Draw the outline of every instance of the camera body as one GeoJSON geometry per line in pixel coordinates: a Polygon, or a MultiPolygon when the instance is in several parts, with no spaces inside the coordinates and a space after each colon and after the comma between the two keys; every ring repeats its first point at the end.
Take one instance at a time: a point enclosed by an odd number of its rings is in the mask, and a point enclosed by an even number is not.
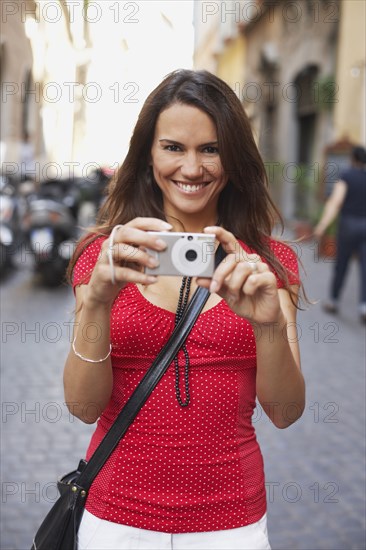
{"type": "Polygon", "coordinates": [[[189,276],[212,277],[215,267],[215,235],[202,233],[164,232],[160,232],[148,231],[152,234],[160,238],[167,244],[167,248],[162,251],[147,249],[147,252],[159,261],[159,266],[155,268],[146,267],[144,273],[154,275],[189,276]]]}

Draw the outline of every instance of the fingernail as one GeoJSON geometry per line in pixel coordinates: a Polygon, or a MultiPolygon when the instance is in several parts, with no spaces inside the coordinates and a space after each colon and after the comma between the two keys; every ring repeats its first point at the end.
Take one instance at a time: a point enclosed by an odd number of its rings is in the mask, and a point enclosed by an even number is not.
{"type": "Polygon", "coordinates": [[[170,223],[166,222],[162,222],[162,227],[167,229],[171,229],[173,227],[170,223]]]}
{"type": "Polygon", "coordinates": [[[157,239],[156,242],[156,246],[160,249],[165,249],[167,245],[166,242],[161,239],[157,239]]]}
{"type": "Polygon", "coordinates": [[[147,278],[147,282],[149,283],[153,283],[157,282],[158,278],[155,276],[148,276],[147,278]]]}
{"type": "Polygon", "coordinates": [[[211,293],[215,293],[218,290],[219,286],[217,282],[213,280],[212,281],[210,285],[210,288],[209,289],[211,293]]]}
{"type": "Polygon", "coordinates": [[[151,267],[157,267],[159,265],[159,261],[155,258],[151,257],[148,261],[148,265],[151,267]]]}
{"type": "Polygon", "coordinates": [[[204,231],[211,231],[216,229],[216,226],[208,226],[204,228],[204,231]]]}

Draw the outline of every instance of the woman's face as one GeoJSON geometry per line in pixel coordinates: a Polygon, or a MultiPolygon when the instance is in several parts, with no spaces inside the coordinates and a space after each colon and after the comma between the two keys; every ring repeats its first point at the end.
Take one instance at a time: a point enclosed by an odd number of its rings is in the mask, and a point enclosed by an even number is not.
{"type": "Polygon", "coordinates": [[[163,193],[165,213],[188,223],[190,219],[202,217],[203,224],[214,224],[217,220],[217,208],[218,198],[228,179],[223,170],[218,148],[216,127],[210,117],[203,111],[193,106],[177,103],[160,113],[157,121],[151,153],[151,160],[155,181],[163,193]]]}

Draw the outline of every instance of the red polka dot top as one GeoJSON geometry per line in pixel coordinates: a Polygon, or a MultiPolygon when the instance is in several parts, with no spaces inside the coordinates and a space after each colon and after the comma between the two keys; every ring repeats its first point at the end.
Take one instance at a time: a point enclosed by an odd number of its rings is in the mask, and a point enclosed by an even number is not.
{"type": "MultiPolygon", "coordinates": [[[[178,404],[175,391],[175,371],[172,363],[133,423],[92,484],[85,509],[101,519],[135,527],[170,533],[213,531],[240,527],[258,521],[266,511],[266,497],[262,456],[251,420],[255,406],[256,352],[254,333],[249,322],[233,313],[224,300],[199,316],[186,342],[190,360],[190,405],[184,409],[178,404]]],[[[110,401],[99,419],[85,458],[90,457],[148,368],[173,331],[175,314],[152,304],[142,295],[135,284],[126,284],[112,306],[111,317],[112,362],[114,383],[110,401]]],[[[103,239],[98,238],[84,250],[74,268],[73,285],[85,284],[98,257],[103,239]]],[[[287,245],[271,240],[272,250],[288,271],[290,284],[298,284],[298,268],[295,254],[287,245]]],[[[284,285],[276,275],[279,287],[284,285]]]]}

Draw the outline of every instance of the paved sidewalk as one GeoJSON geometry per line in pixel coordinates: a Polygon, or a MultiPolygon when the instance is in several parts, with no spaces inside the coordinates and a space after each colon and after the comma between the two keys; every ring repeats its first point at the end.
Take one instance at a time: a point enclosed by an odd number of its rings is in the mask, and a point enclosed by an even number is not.
{"type": "MultiPolygon", "coordinates": [[[[269,533],[273,550],[297,549],[302,550],[362,550],[366,547],[365,538],[365,328],[359,322],[357,315],[357,266],[352,264],[343,298],[341,313],[336,317],[325,315],[318,303],[298,316],[298,333],[302,354],[302,365],[307,384],[307,406],[302,418],[285,431],[276,429],[258,407],[255,423],[265,462],[267,485],[269,533]]],[[[1,550],[25,550],[30,548],[34,531],[57,496],[55,481],[60,474],[74,468],[85,451],[93,426],[87,426],[70,416],[64,404],[62,385],[62,371],[70,340],[70,324],[72,319],[73,297],[68,287],[50,292],[34,285],[30,271],[25,267],[3,283],[0,290],[2,312],[1,389],[2,393],[1,472],[2,483],[1,550]]],[[[316,259],[316,249],[311,242],[298,246],[307,274],[305,283],[309,298],[317,300],[327,295],[332,263],[316,259]]]]}
{"type": "Polygon", "coordinates": [[[358,280],[358,267],[355,261],[351,266],[342,299],[341,311],[338,316],[331,316],[323,312],[319,300],[327,297],[333,262],[317,257],[316,243],[311,242],[296,246],[307,273],[303,278],[309,298],[319,302],[298,315],[298,335],[307,390],[307,405],[302,418],[286,430],[276,430],[263,415],[255,425],[264,456],[266,472],[270,542],[273,549],[330,550],[365,549],[365,334],[365,327],[360,324],[357,314],[358,280]]]}

